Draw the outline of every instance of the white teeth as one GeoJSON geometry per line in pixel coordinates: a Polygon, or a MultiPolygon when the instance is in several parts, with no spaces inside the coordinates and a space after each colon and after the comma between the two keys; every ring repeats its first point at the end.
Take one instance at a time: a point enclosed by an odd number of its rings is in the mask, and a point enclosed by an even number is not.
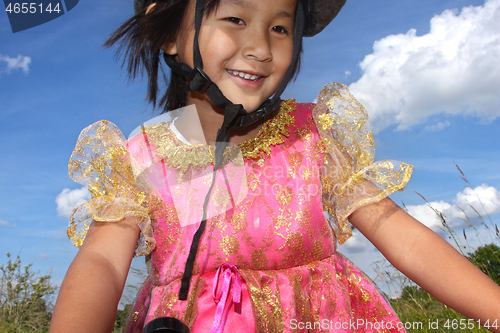
{"type": "Polygon", "coordinates": [[[254,81],[258,80],[261,76],[253,75],[247,73],[230,70],[228,70],[229,73],[240,77],[245,79],[254,81]]]}

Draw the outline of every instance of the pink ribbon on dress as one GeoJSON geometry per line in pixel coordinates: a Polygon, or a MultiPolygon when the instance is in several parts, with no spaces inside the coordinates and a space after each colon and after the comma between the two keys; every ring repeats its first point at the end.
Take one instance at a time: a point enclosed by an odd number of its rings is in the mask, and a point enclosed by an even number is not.
{"type": "Polygon", "coordinates": [[[236,266],[226,263],[219,266],[213,281],[213,296],[216,303],[218,303],[211,332],[212,333],[221,333],[223,332],[229,310],[233,303],[237,304],[241,303],[242,293],[242,286],[241,277],[236,266]],[[217,294],[220,274],[223,273],[222,290],[217,294]],[[233,296],[229,300],[229,304],[226,310],[226,303],[228,299],[228,295],[231,290],[233,296]],[[233,277],[234,275],[234,282],[232,285],[233,277]]]}

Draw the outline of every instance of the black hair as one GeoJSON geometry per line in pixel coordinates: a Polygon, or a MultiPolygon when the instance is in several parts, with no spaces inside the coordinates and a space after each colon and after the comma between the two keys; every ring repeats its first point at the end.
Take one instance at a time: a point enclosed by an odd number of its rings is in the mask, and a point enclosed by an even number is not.
{"type": "MultiPolygon", "coordinates": [[[[162,113],[185,106],[187,95],[189,91],[186,79],[182,76],[171,71],[170,80],[166,78],[161,62],[161,46],[174,42],[178,34],[191,1],[196,0],[157,0],[155,5],[150,12],[146,13],[147,8],[143,8],[116,30],[104,43],[104,47],[110,47],[118,43],[117,57],[124,56],[122,66],[126,66],[129,79],[135,79],[138,74],[143,75],[145,70],[148,78],[147,101],[153,104],[154,109],[158,106],[162,108],[162,113]],[[158,82],[160,70],[167,87],[166,91],[158,103],[159,87],[158,82]]],[[[204,14],[209,15],[216,10],[221,0],[207,0],[205,5],[204,14]]],[[[300,67],[300,55],[303,51],[301,47],[298,60],[293,71],[295,77],[300,67]]]]}

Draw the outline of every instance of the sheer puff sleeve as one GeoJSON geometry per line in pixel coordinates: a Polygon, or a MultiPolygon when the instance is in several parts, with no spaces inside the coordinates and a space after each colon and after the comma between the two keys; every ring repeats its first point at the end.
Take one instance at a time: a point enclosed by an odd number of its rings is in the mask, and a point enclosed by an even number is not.
{"type": "Polygon", "coordinates": [[[316,106],[313,111],[313,116],[326,150],[322,179],[323,207],[329,213],[328,218],[340,244],[344,243],[352,234],[351,226],[348,221],[348,216],[357,209],[365,205],[379,201],[396,191],[402,191],[410,179],[413,170],[413,166],[400,162],[392,161],[374,161],[374,145],[373,136],[368,124],[368,115],[365,109],[350,93],[345,85],[337,83],[329,83],[319,93],[316,106]]]}
{"type": "Polygon", "coordinates": [[[135,252],[136,257],[147,254],[155,247],[150,217],[150,199],[143,186],[137,183],[133,173],[126,141],[123,135],[115,125],[107,121],[99,121],[87,127],[81,132],[69,163],[69,174],[72,179],[87,187],[93,198],[77,207],[71,213],[68,230],[68,236],[75,246],[80,247],[83,242],[92,221],[107,222],[117,222],[129,216],[134,216],[141,230],[135,252]]]}

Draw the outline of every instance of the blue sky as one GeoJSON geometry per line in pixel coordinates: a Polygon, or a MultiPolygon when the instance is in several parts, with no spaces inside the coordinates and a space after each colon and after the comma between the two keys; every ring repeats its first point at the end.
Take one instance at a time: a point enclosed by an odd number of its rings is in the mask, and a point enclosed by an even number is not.
{"type": "MultiPolygon", "coordinates": [[[[415,191],[420,193],[442,210],[461,233],[460,207],[474,216],[469,204],[478,204],[478,195],[494,223],[499,224],[500,202],[499,149],[500,125],[500,27],[493,17],[500,18],[500,0],[378,0],[349,0],[336,20],[321,35],[305,40],[303,62],[300,75],[282,96],[308,102],[313,101],[324,84],[333,80],[349,85],[352,93],[366,106],[372,119],[376,145],[376,159],[400,160],[415,165],[414,177],[405,191],[392,197],[398,203],[404,202],[412,214],[437,231],[438,223],[415,191]],[[465,172],[475,191],[466,190],[454,162],[465,172]]],[[[14,255],[20,254],[24,263],[33,263],[34,269],[44,273],[50,270],[58,285],[77,250],[66,237],[68,210],[87,195],[67,176],[67,164],[79,133],[83,128],[100,119],[112,120],[127,136],[137,125],[157,115],[144,101],[145,82],[128,82],[112,52],[101,47],[107,36],[133,13],[132,1],[89,1],[82,1],[70,12],[46,24],[15,34],[11,31],[6,12],[0,13],[0,139],[3,143],[0,147],[0,258],[8,252],[14,255]]],[[[381,257],[359,234],[339,249],[370,275],[375,275],[369,264],[381,257]]],[[[477,239],[467,231],[469,244],[473,246],[488,241],[477,239]]]]}

